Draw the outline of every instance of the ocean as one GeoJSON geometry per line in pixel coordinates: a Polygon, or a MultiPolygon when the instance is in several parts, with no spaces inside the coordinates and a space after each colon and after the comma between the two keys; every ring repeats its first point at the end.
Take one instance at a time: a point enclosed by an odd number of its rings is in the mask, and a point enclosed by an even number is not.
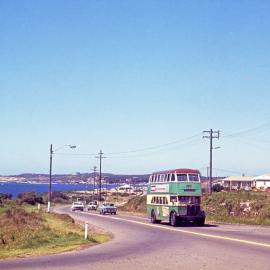
{"type": "MultiPolygon", "coordinates": [[[[19,193],[28,192],[48,192],[49,186],[49,184],[41,183],[40,184],[34,183],[7,183],[3,182],[5,183],[0,183],[0,193],[7,193],[12,194],[12,198],[16,198],[19,193]]],[[[93,189],[93,185],[87,184],[59,184],[56,183],[52,184],[52,191],[68,191],[85,190],[89,190],[93,189]]],[[[111,188],[115,187],[115,185],[109,185],[106,187],[111,188]]]]}

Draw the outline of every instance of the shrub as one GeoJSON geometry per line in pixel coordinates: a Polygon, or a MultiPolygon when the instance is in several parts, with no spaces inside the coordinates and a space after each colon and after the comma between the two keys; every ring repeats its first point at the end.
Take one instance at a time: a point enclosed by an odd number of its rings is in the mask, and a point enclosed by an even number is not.
{"type": "Polygon", "coordinates": [[[4,193],[0,193],[0,204],[4,203],[5,201],[13,199],[12,198],[12,194],[4,193]]]}
{"type": "Polygon", "coordinates": [[[53,193],[52,191],[51,200],[52,202],[57,203],[65,203],[69,201],[69,197],[66,194],[59,191],[54,191],[53,193]]]}
{"type": "Polygon", "coordinates": [[[26,203],[31,205],[35,205],[37,203],[43,204],[44,202],[42,196],[37,193],[33,192],[24,192],[26,193],[22,193],[18,194],[18,198],[20,203],[26,203]]]}
{"type": "Polygon", "coordinates": [[[212,188],[213,192],[220,192],[225,188],[223,186],[219,184],[215,184],[212,188]]]}

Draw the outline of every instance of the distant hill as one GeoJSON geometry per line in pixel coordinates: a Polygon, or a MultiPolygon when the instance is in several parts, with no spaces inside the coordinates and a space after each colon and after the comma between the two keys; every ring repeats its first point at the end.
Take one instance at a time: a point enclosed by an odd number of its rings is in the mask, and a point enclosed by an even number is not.
{"type": "MultiPolygon", "coordinates": [[[[102,179],[108,183],[144,183],[148,181],[149,175],[135,175],[123,174],[125,175],[120,174],[102,173],[102,179]]],[[[88,183],[94,180],[94,173],[77,173],[75,174],[52,174],[52,182],[65,183],[88,183]]],[[[47,183],[49,178],[49,174],[22,173],[24,174],[14,175],[2,176],[1,179],[3,181],[29,182],[42,183],[47,183]]],[[[98,179],[98,172],[96,175],[96,179],[98,179]]]]}

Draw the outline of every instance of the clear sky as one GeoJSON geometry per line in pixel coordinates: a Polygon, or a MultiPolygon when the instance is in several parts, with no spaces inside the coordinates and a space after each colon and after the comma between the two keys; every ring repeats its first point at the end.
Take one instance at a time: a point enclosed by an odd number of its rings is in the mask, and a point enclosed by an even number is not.
{"type": "Polygon", "coordinates": [[[214,175],[247,174],[259,174],[269,172],[270,130],[270,113],[269,109],[270,91],[270,1],[131,1],[127,0],[107,1],[59,1],[13,1],[0,0],[0,118],[1,128],[0,175],[30,172],[47,174],[49,165],[49,144],[53,144],[54,149],[66,144],[77,144],[76,150],[63,148],[56,152],[53,161],[53,173],[87,172],[99,162],[94,156],[101,148],[107,157],[103,162],[104,171],[115,173],[148,173],[158,170],[182,167],[201,168],[203,175],[209,159],[209,140],[202,139],[202,131],[212,128],[221,131],[220,140],[213,143],[221,149],[214,150],[214,175]],[[113,153],[144,149],[149,148],[142,151],[118,154],[113,153]]]}

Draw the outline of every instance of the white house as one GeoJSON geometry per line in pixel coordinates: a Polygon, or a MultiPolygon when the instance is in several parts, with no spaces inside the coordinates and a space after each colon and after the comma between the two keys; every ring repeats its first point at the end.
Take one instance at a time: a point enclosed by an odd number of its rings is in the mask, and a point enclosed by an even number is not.
{"type": "Polygon", "coordinates": [[[117,188],[112,189],[113,192],[126,193],[132,193],[134,192],[134,188],[131,186],[127,184],[123,184],[125,185],[120,186],[117,188]]]}
{"type": "Polygon", "coordinates": [[[226,188],[227,188],[230,190],[251,189],[256,186],[255,185],[254,177],[248,176],[231,176],[223,179],[220,179],[215,183],[219,183],[226,188]]]}
{"type": "Polygon", "coordinates": [[[265,189],[270,188],[270,173],[266,173],[268,174],[261,175],[256,177],[254,177],[255,185],[257,189],[265,189]]]}

